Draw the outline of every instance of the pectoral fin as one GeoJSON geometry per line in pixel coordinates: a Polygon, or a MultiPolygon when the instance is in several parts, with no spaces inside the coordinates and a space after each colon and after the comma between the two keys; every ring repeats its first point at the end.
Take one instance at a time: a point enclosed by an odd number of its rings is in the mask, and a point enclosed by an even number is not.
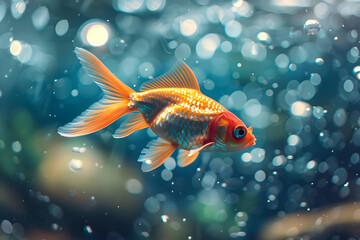
{"type": "Polygon", "coordinates": [[[172,143],[159,138],[160,139],[153,140],[148,143],[146,147],[142,150],[142,154],[137,161],[142,162],[142,171],[144,172],[148,172],[155,169],[164,163],[172,154],[175,150],[177,146],[176,146],[172,143]]]}
{"type": "Polygon", "coordinates": [[[200,147],[195,149],[191,149],[189,152],[188,156],[190,157],[195,154],[200,152],[200,151],[206,147],[211,145],[215,143],[214,142],[210,142],[200,147]]]}
{"type": "Polygon", "coordinates": [[[184,167],[189,165],[195,161],[199,154],[199,152],[194,153],[193,155],[189,156],[190,151],[185,150],[181,149],[180,149],[178,153],[177,160],[177,162],[180,167],[184,167]]]}

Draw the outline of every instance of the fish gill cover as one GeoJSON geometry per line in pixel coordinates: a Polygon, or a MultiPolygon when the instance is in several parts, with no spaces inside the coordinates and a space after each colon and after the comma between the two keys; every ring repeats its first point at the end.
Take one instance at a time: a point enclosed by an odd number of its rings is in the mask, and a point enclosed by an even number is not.
{"type": "Polygon", "coordinates": [[[360,188],[359,168],[360,154],[360,91],[359,34],[360,2],[355,0],[259,0],[255,1],[175,0],[60,0],[48,1],[0,0],[0,239],[103,239],[112,240],[135,239],[328,239],[360,239],[360,209],[358,203],[360,188]],[[202,92],[217,101],[236,115],[247,125],[253,126],[257,144],[242,151],[227,153],[201,153],[197,161],[185,168],[179,168],[171,156],[162,167],[148,173],[142,173],[137,160],[139,153],[155,135],[149,130],[139,131],[124,139],[111,138],[121,120],[100,131],[83,137],[68,139],[57,134],[56,129],[70,121],[103,95],[81,67],[74,53],[75,46],[85,48],[96,55],[117,77],[137,92],[142,83],[168,71],[178,58],[184,60],[195,73],[202,92]]]}

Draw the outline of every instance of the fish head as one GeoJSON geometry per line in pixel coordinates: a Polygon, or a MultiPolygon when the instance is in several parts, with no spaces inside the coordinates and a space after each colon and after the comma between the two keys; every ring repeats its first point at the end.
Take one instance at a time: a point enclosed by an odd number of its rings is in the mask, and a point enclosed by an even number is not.
{"type": "Polygon", "coordinates": [[[249,147],[255,144],[256,138],[252,133],[253,129],[252,127],[248,127],[237,117],[231,112],[227,111],[214,118],[213,120],[211,130],[212,128],[212,137],[216,144],[220,148],[219,151],[228,152],[241,150],[249,147]]]}

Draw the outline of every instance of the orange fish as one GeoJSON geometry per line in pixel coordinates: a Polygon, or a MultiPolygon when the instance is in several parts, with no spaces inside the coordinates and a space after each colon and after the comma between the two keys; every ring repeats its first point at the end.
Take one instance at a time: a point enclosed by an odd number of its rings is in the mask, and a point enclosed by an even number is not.
{"type": "Polygon", "coordinates": [[[182,167],[189,165],[196,159],[200,151],[211,151],[228,152],[241,150],[254,145],[256,140],[252,132],[252,127],[247,128],[241,120],[216,101],[202,94],[195,76],[191,69],[184,62],[179,61],[171,71],[157,78],[144,83],[140,88],[140,92],[136,92],[122,82],[97,58],[92,53],[80,48],[76,48],[75,52],[86,72],[104,92],[104,97],[71,122],[58,129],[60,135],[70,137],[86,135],[104,128],[123,116],[129,114],[127,120],[121,124],[112,137],[117,138],[123,138],[138,130],[149,127],[160,138],[150,141],[142,151],[138,161],[142,163],[142,171],[147,172],[160,166],[179,148],[177,159],[178,165],[182,167]]]}

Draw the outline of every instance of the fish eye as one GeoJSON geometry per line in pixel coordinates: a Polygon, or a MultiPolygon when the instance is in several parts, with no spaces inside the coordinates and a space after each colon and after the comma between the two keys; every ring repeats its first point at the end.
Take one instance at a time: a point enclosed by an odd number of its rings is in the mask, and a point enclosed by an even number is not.
{"type": "Polygon", "coordinates": [[[241,126],[237,126],[234,130],[234,136],[236,139],[240,139],[245,137],[247,132],[245,127],[241,126]]]}

